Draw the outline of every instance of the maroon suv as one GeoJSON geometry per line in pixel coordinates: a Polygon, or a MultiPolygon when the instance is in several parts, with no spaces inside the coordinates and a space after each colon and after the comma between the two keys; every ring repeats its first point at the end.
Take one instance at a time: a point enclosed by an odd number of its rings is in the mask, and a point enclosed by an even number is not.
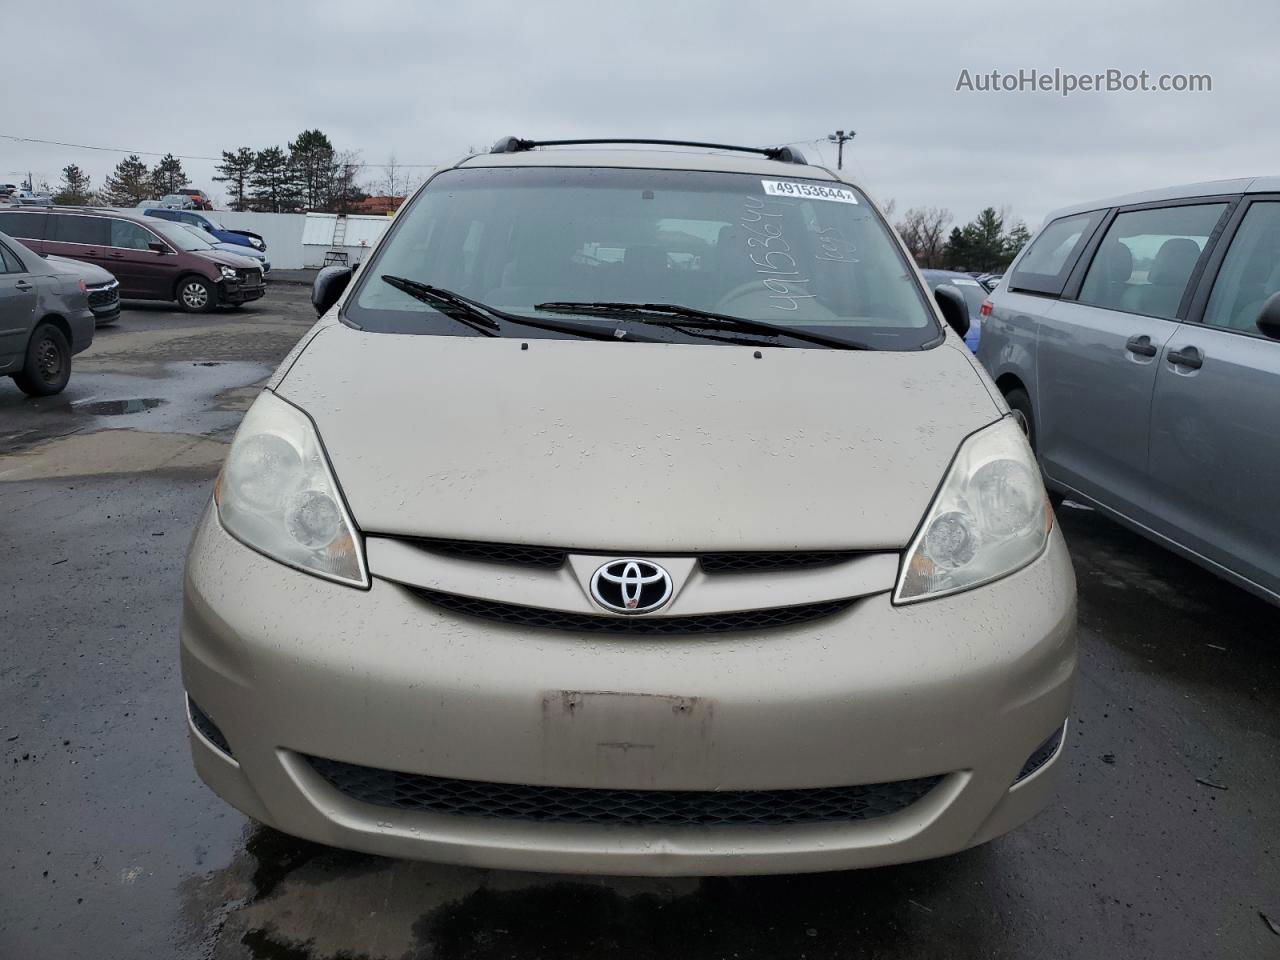
{"type": "Polygon", "coordinates": [[[223,304],[237,306],[262,296],[265,291],[262,272],[253,259],[219,251],[182,225],[162,220],[101,209],[55,207],[42,210],[0,211],[0,231],[18,239],[38,254],[51,254],[89,262],[107,269],[118,278],[121,298],[176,301],[185,311],[204,312],[223,304]]]}

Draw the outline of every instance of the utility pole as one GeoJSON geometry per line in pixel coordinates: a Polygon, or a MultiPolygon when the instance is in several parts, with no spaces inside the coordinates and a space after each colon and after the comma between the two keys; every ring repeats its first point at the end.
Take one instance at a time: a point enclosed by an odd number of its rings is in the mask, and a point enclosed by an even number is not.
{"type": "Polygon", "coordinates": [[[837,168],[842,170],[843,148],[845,142],[852,141],[856,135],[856,131],[851,130],[847,133],[842,130],[837,130],[835,133],[827,137],[828,141],[837,143],[838,147],[838,159],[837,168]]]}

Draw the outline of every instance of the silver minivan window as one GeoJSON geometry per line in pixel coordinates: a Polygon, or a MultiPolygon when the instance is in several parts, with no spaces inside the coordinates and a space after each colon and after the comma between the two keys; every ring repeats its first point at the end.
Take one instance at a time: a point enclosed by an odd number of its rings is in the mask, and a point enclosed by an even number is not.
{"type": "Polygon", "coordinates": [[[1226,209],[1226,203],[1183,205],[1118,213],[1108,230],[1088,270],[1079,297],[1080,302],[1104,308],[1171,319],[1175,318],[1189,280],[1211,233],[1226,209]]]}
{"type": "Polygon", "coordinates": [[[1237,232],[1216,279],[1203,319],[1206,324],[1258,335],[1256,322],[1265,302],[1280,289],[1280,202],[1255,202],[1249,208],[1237,232]]]}
{"type": "MultiPolygon", "coordinates": [[[[547,317],[537,306],[552,301],[654,303],[675,305],[842,336],[878,349],[917,349],[937,341],[941,333],[913,271],[885,224],[861,192],[842,183],[732,173],[619,168],[529,167],[456,169],[438,175],[398,217],[376,260],[367,265],[346,309],[347,318],[370,331],[456,334],[469,332],[401,290],[378,280],[384,273],[440,287],[514,314],[547,317]]],[[[673,332],[646,328],[645,335],[687,339],[673,332]]],[[[522,327],[519,335],[540,335],[522,327]]]]}

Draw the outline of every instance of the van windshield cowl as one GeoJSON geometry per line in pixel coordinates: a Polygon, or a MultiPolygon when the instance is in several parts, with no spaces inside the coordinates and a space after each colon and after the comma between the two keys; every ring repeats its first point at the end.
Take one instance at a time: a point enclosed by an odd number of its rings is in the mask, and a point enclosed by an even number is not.
{"type": "MultiPolygon", "coordinates": [[[[794,331],[788,345],[912,351],[939,343],[942,334],[917,280],[889,229],[861,192],[843,183],[716,172],[618,168],[506,167],[447,170],[434,178],[397,216],[385,243],[363,270],[343,316],[364,331],[452,336],[481,336],[493,333],[463,324],[404,284],[376,282],[388,275],[455,294],[510,316],[545,322],[558,315],[554,304],[565,304],[564,318],[610,330],[634,329],[637,336],[612,338],[720,345],[744,341],[735,337],[708,337],[692,323],[655,323],[642,315],[584,309],[591,304],[629,304],[722,317],[745,330],[752,325],[794,331]]],[[[510,336],[582,337],[567,324],[512,325],[510,336]]]]}

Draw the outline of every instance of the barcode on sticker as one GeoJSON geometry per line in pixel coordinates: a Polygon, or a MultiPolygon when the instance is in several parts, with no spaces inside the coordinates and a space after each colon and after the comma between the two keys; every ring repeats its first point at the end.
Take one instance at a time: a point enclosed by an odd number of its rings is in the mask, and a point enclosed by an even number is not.
{"type": "Polygon", "coordinates": [[[819,183],[809,182],[762,180],[763,190],[767,195],[826,200],[845,203],[857,204],[856,196],[851,189],[819,183]]]}

